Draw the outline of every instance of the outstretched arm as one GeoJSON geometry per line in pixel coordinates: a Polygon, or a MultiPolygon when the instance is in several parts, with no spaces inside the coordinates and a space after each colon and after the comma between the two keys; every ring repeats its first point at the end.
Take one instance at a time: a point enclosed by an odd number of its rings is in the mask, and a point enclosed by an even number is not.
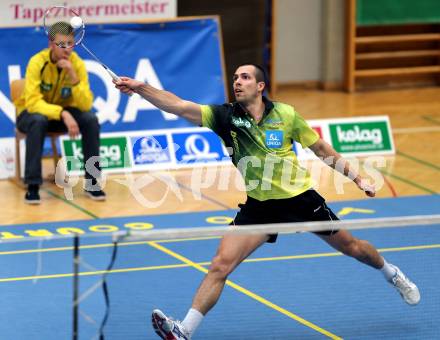
{"type": "Polygon", "coordinates": [[[367,196],[374,197],[376,192],[374,186],[368,185],[365,179],[363,178],[356,172],[351,168],[349,162],[345,159],[330,145],[320,138],[317,142],[310,146],[309,147],[312,151],[328,165],[334,169],[338,171],[352,180],[358,187],[360,189],[365,192],[367,196]]]}
{"type": "Polygon", "coordinates": [[[178,115],[189,120],[197,125],[201,125],[202,121],[201,108],[199,104],[189,101],[184,100],[170,92],[157,89],[146,83],[126,77],[120,77],[121,81],[114,81],[115,87],[125,94],[137,93],[149,102],[161,110],[178,115]]]}

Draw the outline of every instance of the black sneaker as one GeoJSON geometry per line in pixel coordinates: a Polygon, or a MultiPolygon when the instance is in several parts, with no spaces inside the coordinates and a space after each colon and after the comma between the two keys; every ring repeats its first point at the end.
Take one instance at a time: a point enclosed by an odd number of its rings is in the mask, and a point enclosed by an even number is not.
{"type": "Polygon", "coordinates": [[[28,184],[28,189],[25,195],[25,203],[34,205],[42,203],[41,202],[39,192],[39,185],[31,184],[29,186],[28,184]]]}
{"type": "Polygon", "coordinates": [[[105,192],[99,189],[100,190],[90,190],[84,189],[86,195],[93,200],[99,201],[103,201],[106,200],[106,196],[105,192]]]}

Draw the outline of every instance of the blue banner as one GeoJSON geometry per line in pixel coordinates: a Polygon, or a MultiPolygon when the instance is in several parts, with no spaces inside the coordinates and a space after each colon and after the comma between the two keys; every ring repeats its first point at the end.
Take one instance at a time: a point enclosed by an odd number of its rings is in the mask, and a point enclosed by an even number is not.
{"type": "Polygon", "coordinates": [[[229,160],[229,158],[225,152],[219,139],[215,134],[210,131],[193,131],[189,132],[181,132],[173,133],[172,137],[176,147],[176,160],[178,164],[188,164],[202,162],[214,162],[224,160],[225,158],[229,160]]]}
{"type": "MultiPolygon", "coordinates": [[[[218,21],[214,18],[204,18],[160,23],[87,25],[83,43],[118,75],[124,75],[147,82],[156,87],[166,89],[185,99],[204,104],[226,102],[226,93],[224,83],[224,71],[222,67],[222,52],[219,39],[220,35],[218,21]]],[[[159,110],[137,95],[130,97],[122,94],[115,89],[108,73],[79,45],[74,50],[85,60],[95,98],[93,108],[99,118],[103,132],[113,132],[177,128],[191,126],[186,120],[159,110]]],[[[0,138],[14,136],[15,111],[9,99],[9,84],[12,79],[24,77],[27,63],[31,56],[47,46],[47,39],[42,28],[0,28],[0,57],[2,72],[0,72],[0,138]]]]}

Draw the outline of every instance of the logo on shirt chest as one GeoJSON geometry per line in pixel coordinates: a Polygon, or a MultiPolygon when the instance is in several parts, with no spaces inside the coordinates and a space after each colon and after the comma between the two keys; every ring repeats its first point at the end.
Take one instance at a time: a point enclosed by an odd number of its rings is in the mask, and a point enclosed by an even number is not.
{"type": "Polygon", "coordinates": [[[61,97],[63,98],[67,98],[71,96],[72,91],[70,87],[65,87],[61,89],[61,97]]]}
{"type": "Polygon", "coordinates": [[[270,118],[266,120],[265,125],[266,125],[270,128],[276,128],[284,125],[283,121],[278,119],[272,119],[270,118]]]}
{"type": "Polygon", "coordinates": [[[266,130],[266,136],[265,140],[267,148],[281,148],[283,143],[283,131],[275,130],[266,130]]]}
{"type": "Polygon", "coordinates": [[[41,82],[40,87],[41,91],[44,92],[49,92],[52,88],[52,84],[48,84],[48,83],[41,82]]]}
{"type": "Polygon", "coordinates": [[[237,127],[245,127],[249,129],[251,127],[251,123],[247,120],[244,119],[240,117],[232,117],[232,124],[237,127]]]}

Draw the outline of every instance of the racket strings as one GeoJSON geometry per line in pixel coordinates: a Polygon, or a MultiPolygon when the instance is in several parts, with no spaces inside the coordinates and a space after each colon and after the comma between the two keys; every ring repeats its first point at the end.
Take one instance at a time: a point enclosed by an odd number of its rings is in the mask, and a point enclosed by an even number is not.
{"type": "Polygon", "coordinates": [[[45,31],[49,39],[55,43],[59,48],[71,48],[79,44],[82,40],[84,36],[85,27],[82,20],[77,13],[69,9],[60,9],[60,7],[54,7],[46,11],[43,22],[45,31]],[[79,25],[75,24],[79,21],[79,25]]]}
{"type": "Polygon", "coordinates": [[[49,39],[57,46],[61,48],[72,48],[79,44],[84,48],[84,50],[104,68],[113,80],[118,81],[121,79],[93,53],[86,47],[82,41],[85,33],[85,26],[81,17],[74,11],[63,6],[56,6],[47,10],[43,19],[43,23],[45,31],[49,39]]]}

